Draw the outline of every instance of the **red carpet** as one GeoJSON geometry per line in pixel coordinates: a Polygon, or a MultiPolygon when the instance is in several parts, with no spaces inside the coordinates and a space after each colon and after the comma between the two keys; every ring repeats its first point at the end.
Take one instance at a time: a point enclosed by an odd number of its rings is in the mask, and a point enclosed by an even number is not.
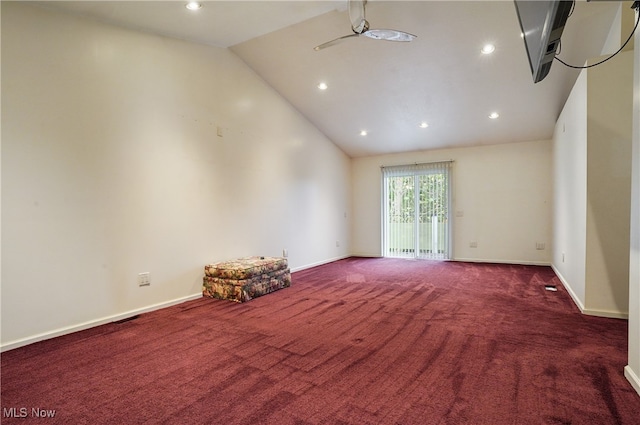
{"type": "Polygon", "coordinates": [[[204,298],[140,316],[135,320],[107,325],[2,353],[2,423],[119,424],[429,424],[518,425],[565,424],[640,424],[640,399],[622,375],[626,360],[627,321],[582,316],[549,267],[378,259],[351,258],[293,274],[293,286],[243,304],[204,298]],[[558,292],[544,291],[544,284],[558,285],[558,292]],[[53,418],[37,418],[37,414],[55,413],[53,418]]]}

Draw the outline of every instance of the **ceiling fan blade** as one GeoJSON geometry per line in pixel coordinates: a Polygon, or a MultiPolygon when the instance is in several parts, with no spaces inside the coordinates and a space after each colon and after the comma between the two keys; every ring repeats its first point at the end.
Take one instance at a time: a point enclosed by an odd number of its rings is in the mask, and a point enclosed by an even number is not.
{"type": "Polygon", "coordinates": [[[402,42],[409,42],[418,37],[417,36],[406,32],[390,29],[370,29],[361,34],[372,39],[391,41],[402,42]]]}
{"type": "Polygon", "coordinates": [[[351,34],[337,38],[328,42],[321,44],[315,47],[314,48],[315,52],[331,46],[340,42],[347,38],[356,37],[360,36],[362,34],[353,33],[355,34],[351,34]]]}

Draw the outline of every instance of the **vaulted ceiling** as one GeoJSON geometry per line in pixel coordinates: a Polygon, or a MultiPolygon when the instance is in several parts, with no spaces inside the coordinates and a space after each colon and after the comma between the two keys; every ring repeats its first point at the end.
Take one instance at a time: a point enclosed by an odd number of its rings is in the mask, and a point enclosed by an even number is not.
{"type": "MultiPolygon", "coordinates": [[[[113,1],[39,2],[46,7],[55,7],[117,25],[230,49],[337,145],[352,157],[416,150],[549,139],[552,135],[555,122],[579,72],[555,62],[548,77],[540,83],[533,83],[514,5],[512,1],[368,1],[365,15],[373,28],[392,28],[418,35],[412,43],[400,43],[354,37],[317,52],[313,47],[351,32],[346,1],[205,1],[198,11],[186,10],[184,1],[113,1]],[[486,43],[495,44],[495,51],[488,55],[480,53],[486,43]],[[493,112],[500,113],[498,120],[487,117],[493,112]],[[328,85],[326,91],[317,88],[322,81],[328,85]]],[[[578,1],[563,33],[561,58],[578,66],[601,53],[617,10],[618,2],[590,2],[578,1]]]]}

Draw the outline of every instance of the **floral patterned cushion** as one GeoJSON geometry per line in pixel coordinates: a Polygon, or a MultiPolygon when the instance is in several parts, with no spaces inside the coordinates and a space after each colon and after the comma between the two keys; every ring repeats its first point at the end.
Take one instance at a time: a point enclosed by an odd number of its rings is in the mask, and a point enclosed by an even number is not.
{"type": "Polygon", "coordinates": [[[249,279],[239,280],[205,276],[203,280],[203,295],[213,298],[230,300],[237,302],[244,302],[252,299],[290,286],[291,284],[291,276],[288,268],[275,271],[268,274],[253,277],[249,279]]]}
{"type": "Polygon", "coordinates": [[[255,276],[260,276],[272,272],[288,268],[287,259],[278,257],[264,257],[252,256],[229,261],[215,263],[205,266],[205,275],[218,278],[240,280],[245,279],[249,279],[255,276]]]}

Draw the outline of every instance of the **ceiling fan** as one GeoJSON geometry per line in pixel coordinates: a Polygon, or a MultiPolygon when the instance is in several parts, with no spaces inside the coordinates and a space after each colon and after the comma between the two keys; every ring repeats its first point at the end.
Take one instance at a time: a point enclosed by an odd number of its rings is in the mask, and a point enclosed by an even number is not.
{"type": "Polygon", "coordinates": [[[401,42],[409,42],[418,36],[401,31],[390,29],[370,29],[369,24],[365,17],[365,6],[368,0],[348,0],[348,6],[349,16],[351,23],[351,27],[353,34],[346,35],[314,47],[314,50],[318,51],[331,46],[348,38],[363,36],[378,40],[383,40],[401,42]]]}

